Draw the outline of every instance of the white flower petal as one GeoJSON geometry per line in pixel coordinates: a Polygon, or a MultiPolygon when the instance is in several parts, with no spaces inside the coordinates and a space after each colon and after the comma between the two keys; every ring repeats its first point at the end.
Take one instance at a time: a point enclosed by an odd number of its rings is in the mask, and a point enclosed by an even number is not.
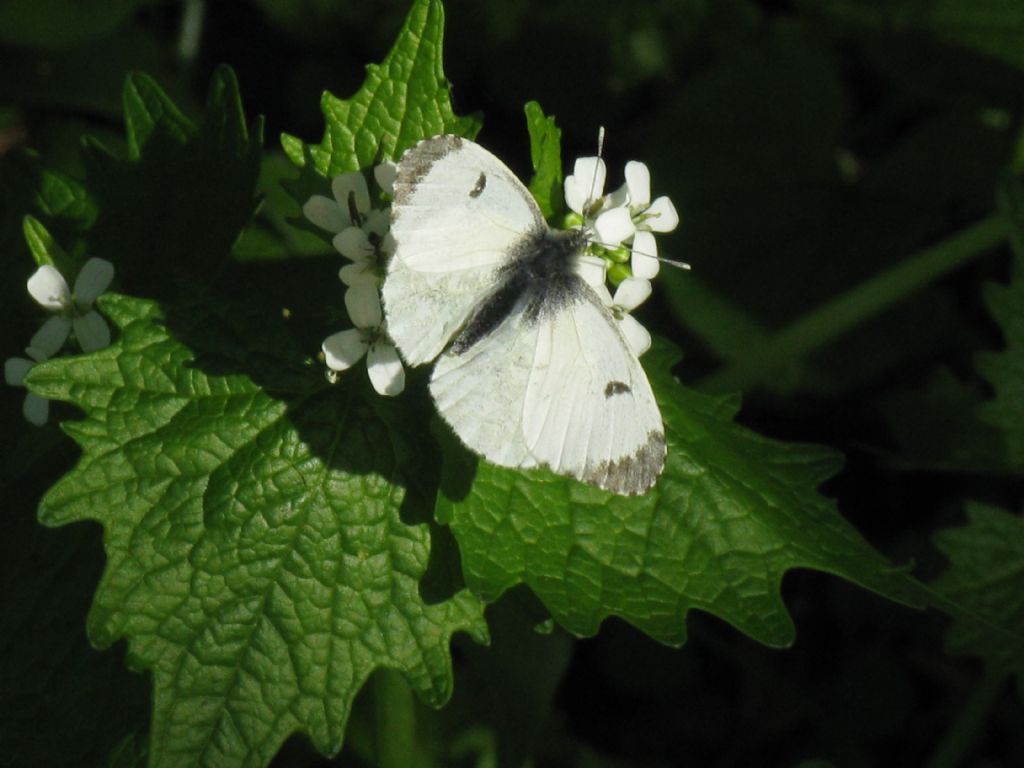
{"type": "Polygon", "coordinates": [[[77,340],[83,352],[88,353],[104,349],[110,345],[111,339],[109,327],[101,315],[94,309],[83,315],[73,319],[73,326],[77,340]]]}
{"type": "Polygon", "coordinates": [[[330,335],[322,344],[322,350],[325,356],[327,365],[331,370],[342,371],[349,368],[361,359],[368,349],[363,333],[357,329],[350,329],[330,335]]]}
{"type": "Polygon", "coordinates": [[[332,243],[334,248],[343,256],[355,262],[366,261],[375,252],[366,234],[360,227],[351,226],[334,236],[332,243]]]}
{"type": "Polygon", "coordinates": [[[650,232],[641,230],[635,233],[632,245],[631,270],[634,277],[651,280],[659,273],[660,263],[657,258],[657,247],[654,235],[650,232]]]}
{"type": "Polygon", "coordinates": [[[37,363],[46,361],[50,357],[44,351],[30,345],[31,346],[26,347],[25,351],[29,358],[37,363]]]}
{"type": "Polygon", "coordinates": [[[597,157],[578,158],[575,164],[574,173],[564,179],[564,191],[566,203],[571,210],[582,215],[591,202],[600,198],[603,193],[606,171],[603,161],[597,157]]]}
{"type": "Polygon", "coordinates": [[[376,289],[379,283],[377,276],[374,273],[368,260],[360,263],[349,264],[339,270],[339,277],[342,283],[349,287],[354,287],[368,285],[376,289]]]}
{"type": "Polygon", "coordinates": [[[349,200],[351,194],[354,198],[355,208],[359,214],[366,214],[370,209],[370,200],[366,180],[361,172],[351,172],[334,177],[332,181],[332,192],[339,208],[345,213],[349,223],[351,223],[349,200]]]}
{"type": "Polygon", "coordinates": [[[393,161],[389,160],[385,160],[374,168],[373,174],[378,185],[385,194],[393,197],[393,187],[397,174],[398,165],[393,161]]]}
{"type": "Polygon", "coordinates": [[[582,189],[575,176],[570,175],[565,178],[563,184],[564,195],[566,204],[571,210],[578,214],[583,214],[584,207],[586,203],[586,192],[582,189]]]}
{"type": "Polygon", "coordinates": [[[52,357],[62,348],[67,339],[72,327],[72,320],[63,316],[54,316],[49,318],[30,340],[29,347],[35,349],[46,358],[52,357]]]}
{"type": "Polygon", "coordinates": [[[382,237],[388,233],[390,226],[390,210],[384,209],[374,209],[367,214],[363,223],[362,227],[368,234],[372,233],[382,237]]]}
{"type": "Polygon", "coordinates": [[[381,395],[392,396],[399,394],[404,390],[405,382],[405,370],[395,348],[391,343],[381,340],[370,347],[367,357],[368,375],[375,390],[381,395]]]}
{"type": "Polygon", "coordinates": [[[652,287],[649,280],[635,277],[631,277],[622,281],[616,290],[613,300],[613,304],[629,312],[639,306],[651,295],[652,287]]]}
{"type": "Polygon", "coordinates": [[[608,210],[617,207],[627,206],[631,200],[627,184],[623,184],[617,189],[605,196],[602,208],[602,210],[608,210]]]}
{"type": "Polygon", "coordinates": [[[619,322],[622,332],[630,346],[638,357],[648,350],[651,345],[651,337],[648,331],[632,316],[627,314],[623,316],[619,322]]]}
{"type": "Polygon", "coordinates": [[[620,207],[611,209],[600,214],[595,221],[594,226],[598,243],[604,246],[612,248],[616,247],[633,234],[635,230],[629,211],[625,208],[620,207]]]}
{"type": "Polygon", "coordinates": [[[363,284],[349,287],[344,298],[347,311],[355,326],[363,329],[379,327],[382,321],[382,310],[378,291],[375,285],[369,284],[363,284]]]}
{"type": "Polygon", "coordinates": [[[578,179],[587,200],[596,200],[602,196],[606,179],[606,167],[604,161],[599,157],[584,157],[576,160],[574,166],[574,176],[578,179]]]}
{"type": "Polygon", "coordinates": [[[76,279],[74,289],[75,301],[82,310],[88,309],[96,299],[100,295],[109,287],[114,275],[114,267],[112,263],[104,259],[98,258],[90,258],[83,266],[76,279]]]}
{"type": "Polygon", "coordinates": [[[604,285],[606,278],[606,263],[604,259],[593,256],[585,255],[578,258],[575,271],[591,286],[604,285]]]}
{"type": "Polygon", "coordinates": [[[342,211],[334,200],[321,195],[314,195],[303,205],[302,209],[304,217],[318,227],[333,233],[339,232],[351,224],[348,214],[342,211]]]}
{"type": "Polygon", "coordinates": [[[35,426],[41,426],[45,425],[48,419],[49,409],[49,400],[31,392],[27,394],[23,403],[23,414],[27,421],[35,426]]]}
{"type": "Polygon", "coordinates": [[[650,203],[650,175],[648,167],[644,163],[637,161],[628,161],[625,167],[625,176],[629,194],[629,205],[634,208],[646,208],[650,203]]]}
{"type": "Polygon", "coordinates": [[[656,199],[644,213],[645,217],[650,216],[642,223],[643,228],[656,232],[670,232],[678,226],[679,216],[670,199],[666,195],[656,199]]]}
{"type": "Polygon", "coordinates": [[[6,360],[4,366],[4,378],[7,385],[14,386],[22,386],[24,378],[30,369],[36,364],[35,361],[24,358],[14,357],[6,360]]]}
{"type": "Polygon", "coordinates": [[[58,311],[68,308],[72,302],[71,293],[66,281],[59,271],[51,265],[43,265],[38,268],[29,279],[27,283],[27,289],[33,299],[47,310],[58,311]]]}

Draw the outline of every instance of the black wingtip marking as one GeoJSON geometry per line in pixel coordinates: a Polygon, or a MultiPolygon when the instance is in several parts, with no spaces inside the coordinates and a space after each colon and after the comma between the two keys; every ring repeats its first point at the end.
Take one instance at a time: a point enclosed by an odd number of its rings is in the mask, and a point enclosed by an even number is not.
{"type": "Polygon", "coordinates": [[[616,460],[602,462],[596,465],[587,467],[580,479],[585,482],[619,495],[633,496],[644,493],[654,485],[663,468],[666,454],[666,445],[664,433],[660,431],[650,431],[647,442],[631,455],[623,456],[616,460]]]}
{"type": "Polygon", "coordinates": [[[480,196],[485,189],[487,180],[485,174],[481,172],[475,185],[469,193],[469,198],[476,198],[480,196]]]}
{"type": "Polygon", "coordinates": [[[627,383],[620,381],[609,381],[604,391],[604,394],[607,399],[617,394],[629,394],[632,390],[627,383]]]}

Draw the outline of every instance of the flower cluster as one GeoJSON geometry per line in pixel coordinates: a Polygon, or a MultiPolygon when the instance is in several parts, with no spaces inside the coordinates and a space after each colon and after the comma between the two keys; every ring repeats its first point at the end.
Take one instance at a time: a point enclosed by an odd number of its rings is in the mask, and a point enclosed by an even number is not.
{"type": "MultiPolygon", "coordinates": [[[[355,328],[328,335],[321,347],[331,372],[342,372],[366,356],[369,379],[377,393],[390,396],[401,394],[405,385],[405,372],[395,346],[388,337],[380,300],[380,289],[386,270],[386,263],[395,246],[390,231],[390,207],[373,209],[367,183],[362,173],[352,172],[334,177],[331,186],[333,198],[315,194],[303,206],[303,214],[314,225],[333,234],[332,242],[336,250],[350,262],[340,269],[339,278],[346,287],[345,305],[355,328]]],[[[374,179],[384,195],[391,196],[398,167],[392,162],[386,161],[374,168],[374,179]]]]}
{"type": "MultiPolygon", "coordinates": [[[[6,383],[13,386],[21,386],[28,371],[36,364],[54,357],[63,347],[72,333],[83,352],[92,352],[109,346],[111,339],[110,332],[105,320],[93,307],[96,298],[106,290],[113,278],[114,266],[104,259],[91,258],[81,268],[72,290],[60,272],[51,265],[40,266],[27,282],[27,289],[32,298],[51,315],[31,338],[26,349],[27,358],[13,357],[5,361],[4,372],[6,383]]],[[[48,419],[49,401],[31,392],[26,395],[23,407],[24,416],[32,424],[42,426],[48,419]]]]}
{"type": "Polygon", "coordinates": [[[641,355],[650,347],[651,337],[645,328],[629,314],[652,294],[651,281],[659,272],[659,262],[654,234],[674,231],[680,220],[671,200],[664,195],[651,201],[649,169],[643,162],[629,161],[625,168],[625,183],[617,190],[604,195],[607,170],[601,157],[584,157],[576,160],[573,174],[564,179],[565,202],[572,212],[567,218],[567,225],[583,228],[589,235],[588,255],[581,258],[580,273],[601,296],[619,322],[624,335],[637,354],[641,355]],[[606,279],[617,285],[614,296],[607,290],[606,279]]]}

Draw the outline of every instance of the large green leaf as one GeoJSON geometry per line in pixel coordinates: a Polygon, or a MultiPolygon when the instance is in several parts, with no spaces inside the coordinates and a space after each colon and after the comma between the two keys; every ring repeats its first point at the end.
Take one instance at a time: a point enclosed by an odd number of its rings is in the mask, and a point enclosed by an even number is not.
{"type": "Polygon", "coordinates": [[[968,524],[960,528],[941,531],[935,538],[936,546],[949,558],[950,566],[933,584],[934,588],[954,603],[950,611],[956,619],[947,637],[947,645],[952,652],[981,657],[994,673],[1013,673],[1024,687],[1024,518],[992,506],[976,503],[967,506],[968,524]]]}
{"type": "MultiPolygon", "coordinates": [[[[100,306],[120,330],[120,341],[98,354],[49,362],[33,369],[28,380],[35,392],[78,405],[87,418],[63,426],[82,448],[81,462],[46,494],[39,515],[48,526],[89,519],[102,523],[108,562],[88,622],[90,637],[102,647],[126,636],[135,665],[152,671],[155,689],[150,765],[264,765],[292,731],[303,730],[324,754],[339,750],[353,698],[375,667],[400,669],[423,700],[438,706],[450,695],[452,677],[448,640],[458,629],[485,637],[480,601],[465,590],[421,586],[432,550],[430,517],[434,494],[429,455],[419,450],[412,405],[368,396],[362,379],[350,377],[340,388],[325,387],[317,373],[310,373],[306,390],[287,401],[274,399],[243,373],[210,373],[211,358],[201,358],[171,335],[155,304],[112,294],[100,306]]],[[[207,333],[214,319],[197,315],[183,334],[207,333]]]]}
{"type": "Polygon", "coordinates": [[[249,221],[256,206],[255,189],[260,167],[262,120],[247,126],[235,76],[228,67],[217,69],[210,84],[205,119],[198,125],[188,118],[150,77],[137,72],[128,76],[123,95],[128,154],[119,159],[96,142],[89,142],[85,156],[89,188],[97,200],[99,213],[89,237],[90,255],[104,257],[116,265],[121,284],[139,294],[169,298],[178,279],[200,276],[205,283],[222,267],[241,228],[249,221]]]}
{"type": "Polygon", "coordinates": [[[681,644],[686,639],[684,616],[693,607],[713,613],[763,643],[779,647],[793,642],[794,628],[780,596],[780,584],[787,569],[805,567],[836,574],[897,601],[920,602],[908,575],[892,566],[836,512],[835,503],[815,490],[840,467],[840,456],[819,446],[787,444],[760,436],[732,421],[739,405],[736,397],[710,397],[681,387],[669,371],[678,354],[666,345],[658,345],[643,358],[665,420],[668,454],[665,470],[654,489],[641,497],[624,498],[545,472],[513,472],[479,462],[473,478],[473,458],[453,440],[448,441],[438,518],[450,525],[459,543],[468,586],[489,601],[520,582],[530,587],[562,626],[579,635],[593,635],[605,617],[618,615],[664,643],[681,644]]]}
{"type": "Polygon", "coordinates": [[[298,165],[306,165],[307,153],[317,173],[326,177],[367,167],[384,158],[394,158],[421,139],[435,134],[452,133],[472,138],[479,129],[479,119],[455,115],[450,102],[450,86],[443,72],[442,53],[444,10],[440,0],[416,0],[394,45],[381,64],[368,66],[364,84],[352,98],[345,101],[325,91],[320,104],[326,120],[324,137],[319,145],[305,145],[297,138],[286,135],[281,138],[286,154],[298,165]]]}

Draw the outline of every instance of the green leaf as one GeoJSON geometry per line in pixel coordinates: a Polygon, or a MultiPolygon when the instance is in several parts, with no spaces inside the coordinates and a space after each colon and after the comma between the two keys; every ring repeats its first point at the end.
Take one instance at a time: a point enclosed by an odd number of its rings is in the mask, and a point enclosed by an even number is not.
{"type": "Polygon", "coordinates": [[[327,123],[323,139],[319,145],[305,145],[295,137],[283,134],[282,143],[286,153],[295,164],[305,167],[307,156],[318,175],[328,177],[369,167],[384,158],[397,158],[400,153],[423,138],[442,133],[451,133],[470,138],[475,136],[481,126],[478,117],[458,117],[451,107],[449,83],[444,75],[442,63],[444,12],[441,0],[416,0],[394,45],[381,64],[368,66],[366,80],[352,99],[342,100],[325,91],[320,104],[327,123]]]}
{"type": "Polygon", "coordinates": [[[841,461],[836,453],[818,446],[787,444],[766,438],[733,423],[738,398],[706,396],[679,386],[669,371],[678,354],[666,345],[658,345],[643,358],[665,420],[668,454],[665,470],[656,487],[643,496],[624,499],[546,472],[512,472],[480,462],[470,487],[461,479],[472,476],[472,458],[453,440],[447,444],[438,519],[450,525],[460,547],[467,584],[488,602],[518,583],[530,586],[561,626],[578,635],[594,635],[604,617],[620,616],[662,643],[681,644],[686,640],[684,616],[693,607],[713,613],[762,643],[782,647],[794,641],[794,629],[779,592],[784,573],[800,566],[835,574],[894,600],[914,604],[920,600],[910,578],[887,562],[836,512],[835,503],[815,492],[818,486],[837,471],[841,461]]]}
{"type": "Polygon", "coordinates": [[[115,264],[121,282],[135,293],[165,298],[173,292],[175,281],[183,276],[200,276],[206,284],[228,258],[231,246],[257,206],[254,193],[259,172],[262,135],[262,120],[247,127],[234,74],[225,66],[215,71],[208,94],[205,117],[200,127],[191,124],[151,78],[139,72],[129,75],[123,92],[128,151],[126,159],[116,158],[95,141],[87,145],[85,155],[89,187],[98,202],[99,214],[89,237],[90,255],[103,257],[115,264]]]}
{"type": "Polygon", "coordinates": [[[561,132],[555,123],[554,117],[546,117],[538,103],[532,100],[525,107],[531,150],[531,159],[534,175],[529,184],[529,188],[545,216],[549,221],[557,219],[564,210],[564,201],[562,189],[563,175],[560,146],[561,132]]]}
{"type": "MultiPolygon", "coordinates": [[[[425,430],[410,400],[383,402],[352,376],[335,389],[310,370],[304,391],[277,400],[245,374],[224,372],[228,357],[195,353],[173,337],[154,303],[108,294],[99,305],[121,332],[114,346],[92,355],[56,360],[33,368],[26,382],[35,392],[79,406],[87,418],[62,425],[83,450],[80,463],[45,495],[39,515],[47,526],[94,519],[102,525],[108,562],[87,625],[93,642],[104,647],[126,636],[134,665],[152,671],[155,691],[149,765],[265,765],[292,731],[303,731],[325,755],[339,751],[353,698],[376,667],[400,670],[421,699],[437,707],[451,694],[452,672],[448,644],[452,633],[465,629],[481,640],[487,636],[479,600],[463,588],[421,585],[433,549],[431,456],[417,448],[425,430]]],[[[175,323],[184,336],[213,338],[211,317],[182,315],[175,323]]]]}
{"type": "Polygon", "coordinates": [[[931,586],[955,605],[949,612],[957,619],[947,635],[947,646],[951,652],[981,657],[993,673],[1017,675],[1018,685],[1024,685],[1024,517],[988,505],[975,503],[967,505],[968,524],[963,527],[941,531],[935,537],[935,545],[950,560],[950,567],[931,586]]]}
{"type": "Polygon", "coordinates": [[[38,266],[48,265],[52,266],[64,261],[67,257],[65,252],[42,224],[32,216],[26,215],[23,221],[23,233],[30,252],[38,266]]]}
{"type": "Polygon", "coordinates": [[[915,0],[802,0],[801,5],[809,9],[820,10],[840,20],[872,29],[927,35],[952,46],[976,52],[1024,69],[1024,5],[1006,0],[931,0],[923,3],[915,0]]]}
{"type": "Polygon", "coordinates": [[[1008,224],[1014,252],[1011,279],[1007,285],[986,285],[985,298],[989,310],[1003,332],[1006,348],[1002,352],[979,354],[976,363],[980,373],[990,382],[996,394],[995,398],[981,407],[978,413],[983,421],[999,429],[1004,435],[1010,463],[1024,474],[1024,185],[1014,179],[1001,188],[1000,207],[1008,224]]]}
{"type": "Polygon", "coordinates": [[[961,382],[945,368],[933,373],[923,390],[899,390],[889,393],[882,398],[880,407],[891,432],[899,446],[899,452],[889,458],[892,464],[901,469],[967,473],[983,475],[1012,473],[1014,469],[1008,458],[1005,438],[1001,430],[979,419],[978,411],[985,398],[981,381],[973,385],[961,382]]]}

